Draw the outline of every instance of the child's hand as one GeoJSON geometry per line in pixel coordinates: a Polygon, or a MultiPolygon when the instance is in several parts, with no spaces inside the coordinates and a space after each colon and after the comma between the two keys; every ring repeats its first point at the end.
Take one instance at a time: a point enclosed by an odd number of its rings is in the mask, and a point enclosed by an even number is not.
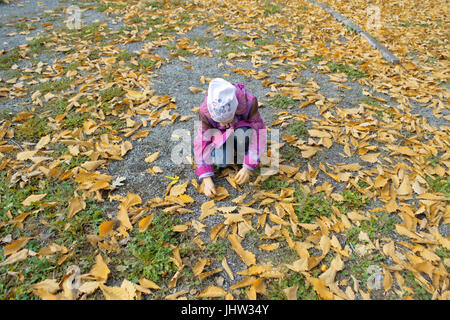
{"type": "Polygon", "coordinates": [[[243,166],[240,171],[239,171],[235,177],[235,180],[237,184],[242,184],[248,181],[250,176],[250,170],[249,170],[243,166]]]}
{"type": "Polygon", "coordinates": [[[211,177],[208,177],[204,178],[204,191],[205,195],[212,198],[213,197],[216,195],[216,190],[214,184],[211,177]]]}

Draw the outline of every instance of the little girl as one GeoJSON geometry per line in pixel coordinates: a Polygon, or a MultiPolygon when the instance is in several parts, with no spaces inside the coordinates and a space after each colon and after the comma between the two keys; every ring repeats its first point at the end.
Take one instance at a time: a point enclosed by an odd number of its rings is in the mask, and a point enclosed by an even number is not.
{"type": "Polygon", "coordinates": [[[257,98],[246,90],[246,86],[242,84],[232,84],[222,78],[216,78],[210,82],[207,95],[200,107],[197,135],[194,141],[194,154],[197,167],[196,173],[200,180],[204,178],[204,192],[207,197],[214,197],[217,193],[212,178],[214,174],[213,164],[219,167],[225,167],[233,162],[237,150],[238,162],[243,165],[235,177],[236,183],[241,184],[249,180],[250,172],[258,166],[260,157],[265,150],[266,142],[266,128],[258,110],[257,98]],[[238,156],[242,156],[243,150],[245,154],[243,161],[238,156]]]}

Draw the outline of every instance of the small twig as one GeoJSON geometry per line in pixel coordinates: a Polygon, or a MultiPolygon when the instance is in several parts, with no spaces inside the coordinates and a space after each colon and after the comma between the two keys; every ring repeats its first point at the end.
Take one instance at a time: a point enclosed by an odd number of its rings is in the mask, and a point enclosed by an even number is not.
{"type": "Polygon", "coordinates": [[[24,151],[24,150],[18,143],[11,139],[9,139],[9,141],[16,145],[18,147],[20,147],[18,148],[22,151],[24,151]]]}

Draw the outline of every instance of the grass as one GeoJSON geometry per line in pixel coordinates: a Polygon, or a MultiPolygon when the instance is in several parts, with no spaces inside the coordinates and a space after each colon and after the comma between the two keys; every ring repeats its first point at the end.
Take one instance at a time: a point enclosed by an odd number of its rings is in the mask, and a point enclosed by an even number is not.
{"type": "Polygon", "coordinates": [[[136,282],[143,277],[158,283],[162,276],[167,276],[177,270],[172,261],[173,254],[172,253],[174,247],[180,243],[172,230],[173,226],[179,222],[175,217],[162,213],[154,217],[150,227],[144,232],[140,233],[135,229],[132,239],[127,246],[133,259],[129,261],[131,281],[136,282]]]}
{"type": "Polygon", "coordinates": [[[288,187],[289,185],[289,183],[285,181],[283,181],[278,178],[274,176],[272,176],[260,183],[260,187],[265,190],[269,190],[274,192],[278,192],[280,191],[282,187],[288,187]]]}
{"type": "Polygon", "coordinates": [[[450,180],[441,178],[439,177],[434,178],[434,177],[427,176],[426,179],[427,182],[433,192],[440,192],[444,193],[447,197],[450,197],[450,180]]]}
{"type": "Polygon", "coordinates": [[[302,121],[293,121],[285,128],[286,132],[287,133],[291,135],[295,135],[300,138],[305,139],[308,137],[308,131],[306,123],[302,121]]]}
{"type": "Polygon", "coordinates": [[[23,141],[25,140],[30,141],[34,141],[50,133],[51,129],[47,127],[48,121],[45,117],[41,117],[36,114],[35,115],[21,124],[16,127],[15,136],[18,141],[23,141]]]}
{"type": "Polygon", "coordinates": [[[101,102],[104,103],[112,100],[112,99],[117,97],[118,98],[122,97],[126,92],[125,90],[120,87],[116,86],[114,86],[100,92],[100,94],[101,102]]]}
{"type": "Polygon", "coordinates": [[[65,118],[62,123],[64,128],[67,129],[71,130],[82,127],[84,122],[88,119],[88,114],[86,113],[74,113],[65,118]]]}
{"type": "Polygon", "coordinates": [[[269,105],[276,108],[277,107],[282,109],[291,108],[294,106],[295,106],[295,102],[292,98],[285,96],[277,94],[278,95],[275,95],[273,99],[269,101],[269,105]]]}
{"type": "MultiPolygon", "coordinates": [[[[73,196],[76,184],[70,181],[61,181],[54,179],[33,178],[25,185],[21,187],[18,183],[12,185],[4,172],[0,172],[0,221],[8,221],[7,212],[14,217],[24,212],[31,212],[23,228],[13,224],[7,225],[0,229],[0,239],[10,234],[14,240],[23,237],[32,237],[24,248],[37,252],[52,243],[56,243],[67,248],[74,247],[73,255],[67,258],[66,263],[80,266],[82,273],[87,272],[92,266],[94,262],[93,256],[84,252],[89,246],[86,235],[98,232],[98,227],[103,219],[103,213],[93,200],[86,199],[86,209],[79,212],[68,222],[65,218],[67,213],[68,202],[73,196]],[[30,194],[47,193],[44,199],[24,208],[21,204],[30,194]],[[40,206],[44,203],[55,203],[55,205],[40,206]]],[[[67,265],[58,265],[57,261],[62,255],[56,254],[50,256],[38,258],[37,256],[27,258],[26,263],[20,262],[0,267],[0,300],[7,300],[38,299],[30,290],[30,285],[46,279],[51,275],[58,279],[62,277],[66,271],[67,265]],[[10,275],[12,273],[20,274],[23,280],[10,275]]],[[[0,256],[0,260],[4,260],[4,256],[0,256]]]]}
{"type": "Polygon", "coordinates": [[[286,274],[284,278],[277,280],[272,280],[268,286],[267,298],[271,300],[285,300],[287,299],[286,295],[283,290],[290,287],[298,286],[297,295],[297,300],[318,300],[318,296],[312,287],[306,280],[303,274],[299,273],[289,270],[286,274]]]}
{"type": "Polygon", "coordinates": [[[219,51],[218,56],[221,58],[226,58],[229,54],[233,53],[237,54],[244,53],[246,56],[241,58],[245,58],[245,57],[250,58],[250,54],[258,49],[254,48],[250,48],[246,47],[242,41],[241,42],[240,37],[233,36],[223,36],[218,39],[220,43],[218,47],[219,51]]]}
{"type": "Polygon", "coordinates": [[[0,69],[7,69],[11,68],[11,66],[18,62],[21,58],[20,51],[18,48],[14,48],[8,52],[0,55],[0,69]]]}
{"type": "Polygon", "coordinates": [[[323,216],[330,217],[333,213],[330,202],[325,197],[324,193],[322,192],[318,195],[313,195],[308,193],[304,193],[301,187],[298,187],[294,194],[296,198],[296,203],[300,205],[294,206],[294,210],[298,218],[300,223],[309,223],[314,222],[316,218],[323,216]]]}
{"type": "Polygon", "coordinates": [[[349,77],[353,79],[358,79],[366,77],[367,75],[363,72],[358,69],[346,64],[339,63],[335,62],[329,62],[327,65],[332,73],[344,73],[349,77]]]}
{"type": "Polygon", "coordinates": [[[32,87],[31,91],[40,91],[44,96],[46,93],[53,92],[58,92],[58,93],[71,87],[72,81],[71,79],[64,77],[54,81],[47,81],[36,85],[32,87]]]}

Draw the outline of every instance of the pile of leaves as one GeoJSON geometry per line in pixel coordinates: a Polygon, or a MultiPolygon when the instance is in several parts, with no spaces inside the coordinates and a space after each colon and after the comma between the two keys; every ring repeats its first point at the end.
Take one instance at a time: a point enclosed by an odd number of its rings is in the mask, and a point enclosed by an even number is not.
{"type": "MultiPolygon", "coordinates": [[[[101,1],[92,8],[125,22],[126,28],[111,30],[105,21],[73,30],[57,25],[42,23],[45,34],[1,55],[0,64],[13,75],[1,81],[0,98],[9,100],[32,97],[28,110],[8,114],[0,121],[0,241],[4,250],[0,262],[0,295],[7,299],[31,298],[52,299],[218,298],[235,299],[448,299],[450,196],[448,126],[434,127],[423,116],[411,114],[410,98],[425,105],[438,118],[442,116],[448,94],[440,83],[448,80],[446,61],[428,69],[400,54],[403,67],[388,65],[374,48],[308,1],[152,1],[101,1]],[[197,204],[193,198],[204,188],[195,179],[183,181],[151,163],[163,155],[156,150],[145,159],[151,179],[169,179],[166,190],[145,203],[135,191],[123,196],[113,193],[123,185],[125,177],[111,177],[102,170],[112,161],[121,161],[154,127],[189,121],[196,115],[180,116],[175,99],[152,90],[152,77],[165,62],[174,61],[192,70],[186,55],[210,57],[215,54],[198,40],[176,37],[203,23],[211,26],[207,35],[223,43],[218,52],[232,72],[261,81],[277,119],[267,127],[283,129],[280,143],[272,143],[261,164],[269,168],[278,149],[281,154],[279,169],[255,175],[250,184],[251,196],[234,182],[235,169],[225,169],[221,175],[230,186],[218,188],[216,198],[197,204]],[[301,70],[308,68],[326,74],[339,90],[345,93],[351,80],[368,87],[355,108],[340,108],[338,98],[326,98],[313,78],[299,83],[301,70]],[[30,67],[18,67],[22,59],[38,59],[51,51],[62,55],[51,64],[41,61],[30,67]],[[142,49],[134,54],[118,49],[117,45],[143,41],[142,49]],[[309,118],[301,109],[315,105],[321,118],[309,118]],[[376,93],[388,93],[398,104],[395,108],[376,93]],[[152,51],[165,45],[170,51],[168,59],[152,51]],[[254,69],[238,68],[232,64],[250,60],[254,69]],[[322,159],[321,154],[334,154],[333,162],[322,159]],[[285,71],[272,80],[272,72],[281,68],[285,71]],[[219,201],[231,201],[233,205],[222,206],[219,201]],[[244,267],[236,268],[236,258],[244,267]],[[225,276],[231,284],[224,288],[225,276]],[[244,37],[230,31],[247,33],[244,37]]],[[[190,87],[191,92],[203,94],[208,81],[203,76],[197,87],[190,87]]],[[[406,43],[396,43],[395,54],[407,51],[406,43]]],[[[346,15],[349,6],[344,3],[335,9],[346,15]]]]}

